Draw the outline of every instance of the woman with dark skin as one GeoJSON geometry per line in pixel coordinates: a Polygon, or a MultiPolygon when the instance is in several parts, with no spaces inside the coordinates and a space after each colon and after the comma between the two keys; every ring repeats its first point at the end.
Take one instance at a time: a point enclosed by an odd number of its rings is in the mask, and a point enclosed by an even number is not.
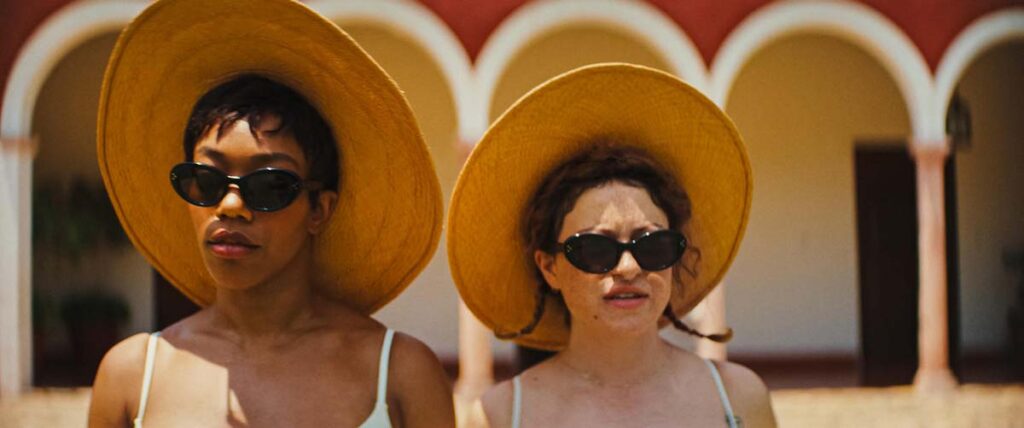
{"type": "Polygon", "coordinates": [[[697,92],[666,74],[636,66],[609,64],[581,68],[540,85],[510,108],[491,128],[472,154],[456,187],[449,218],[449,253],[454,277],[467,304],[499,336],[528,346],[557,351],[553,357],[490,389],[472,411],[472,426],[511,427],[678,427],[775,427],[775,422],[766,387],[755,373],[737,364],[705,360],[660,338],[659,328],[668,323],[692,335],[717,341],[729,340],[731,331],[705,335],[686,326],[677,317],[692,308],[719,281],[738,245],[749,208],[749,168],[741,141],[724,115],[697,92]],[[488,165],[487,174],[500,176],[523,188],[503,205],[490,198],[485,206],[496,220],[480,225],[473,221],[490,182],[478,166],[488,165]],[[475,237],[484,229],[495,230],[487,241],[501,264],[466,259],[482,241],[475,237]],[[500,158],[509,166],[495,170],[494,158],[500,158]]]}
{"type": "MultiPolygon", "coordinates": [[[[206,307],[159,333],[133,335],[111,349],[101,363],[93,389],[89,427],[160,426],[380,426],[435,427],[455,425],[450,386],[438,360],[426,345],[404,334],[396,334],[367,315],[399,292],[430,257],[440,204],[433,170],[406,105],[385,75],[335,27],[297,3],[275,0],[242,2],[171,0],[156,2],[121,37],[105,81],[100,140],[101,168],[122,222],[138,247],[177,287],[206,307]],[[360,187],[359,177],[369,170],[344,156],[361,143],[359,130],[338,125],[336,108],[318,111],[327,96],[361,103],[358,97],[299,69],[276,71],[276,67],[318,67],[282,61],[289,52],[258,41],[238,41],[231,28],[244,32],[249,21],[272,18],[295,23],[302,33],[323,32],[333,39],[310,42],[334,45],[367,74],[347,70],[349,80],[368,79],[386,85],[377,99],[393,98],[397,113],[390,119],[410,131],[386,150],[405,150],[412,163],[395,167],[422,181],[409,185],[389,183],[396,195],[408,199],[411,216],[383,197],[374,203],[378,190],[360,187]],[[184,160],[162,146],[173,144],[158,133],[129,139],[135,116],[120,122],[119,108],[145,118],[145,101],[133,109],[114,104],[122,91],[144,98],[161,90],[158,85],[136,88],[120,83],[150,68],[130,69],[131,51],[151,29],[192,11],[220,24],[214,36],[237,40],[207,61],[221,63],[222,71],[193,82],[160,82],[202,88],[218,76],[228,76],[195,102],[185,130],[184,160]],[[379,209],[389,212],[394,223],[376,222],[381,228],[391,228],[417,250],[414,256],[404,257],[382,238],[376,253],[368,255],[350,240],[376,238],[360,212],[379,209]],[[151,144],[145,163],[163,163],[159,170],[130,162],[132,150],[120,141],[151,144]],[[234,64],[229,56],[236,51],[258,52],[263,65],[234,64]],[[136,182],[152,183],[151,195],[131,192],[136,182]],[[267,70],[272,77],[250,74],[249,70],[267,70]],[[279,83],[278,79],[298,82],[298,89],[279,83]],[[362,266],[377,282],[363,279],[362,266]],[[237,16],[245,25],[231,25],[237,16]],[[158,210],[148,200],[167,207],[158,210]]],[[[153,111],[151,118],[182,124],[171,112],[153,111]]],[[[303,50],[301,36],[285,37],[291,50],[303,50]]],[[[387,174],[388,165],[367,165],[387,174]]]]}

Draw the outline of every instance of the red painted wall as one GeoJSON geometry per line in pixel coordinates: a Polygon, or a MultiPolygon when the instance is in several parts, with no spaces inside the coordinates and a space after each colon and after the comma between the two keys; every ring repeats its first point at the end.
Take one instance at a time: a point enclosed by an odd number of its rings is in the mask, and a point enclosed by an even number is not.
{"type": "MultiPolygon", "coordinates": [[[[1024,5],[1024,0],[860,0],[886,16],[902,29],[917,46],[930,67],[934,70],[947,47],[961,30],[978,17],[1001,8],[1024,5]]],[[[754,11],[768,2],[768,0],[647,0],[681,26],[693,41],[706,63],[710,64],[728,33],[754,11]]],[[[529,0],[419,0],[447,23],[472,58],[476,57],[487,38],[506,17],[529,0]]],[[[21,47],[40,24],[51,14],[73,0],[0,0],[0,89],[5,88],[10,70],[21,47]]]]}

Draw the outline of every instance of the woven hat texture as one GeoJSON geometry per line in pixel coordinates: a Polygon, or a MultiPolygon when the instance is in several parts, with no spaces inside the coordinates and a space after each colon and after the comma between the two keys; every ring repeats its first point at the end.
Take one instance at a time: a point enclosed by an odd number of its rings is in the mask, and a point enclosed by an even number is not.
{"type": "Polygon", "coordinates": [[[101,94],[98,123],[98,154],[100,170],[118,216],[134,245],[163,276],[199,305],[209,305],[215,298],[214,282],[203,264],[185,203],[173,192],[167,177],[172,166],[183,160],[183,135],[190,112],[197,99],[217,85],[241,74],[257,74],[282,83],[302,94],[329,122],[339,147],[340,184],[337,208],[325,230],[314,239],[314,286],[329,297],[339,299],[363,313],[372,313],[399,294],[424,267],[437,247],[441,230],[442,208],[440,188],[428,150],[407,101],[391,79],[343,30],[300,3],[288,0],[163,0],[153,3],[122,32],[108,65],[101,94]]]}
{"type": "MultiPolygon", "coordinates": [[[[683,288],[675,287],[671,300],[675,313],[680,316],[688,312],[719,283],[736,254],[748,220],[752,190],[752,174],[746,150],[733,123],[722,111],[697,90],[667,73],[640,66],[625,64],[599,64],[576,69],[539,85],[512,105],[489,128],[471,154],[458,179],[449,208],[447,244],[452,276],[465,303],[483,323],[496,332],[514,333],[530,323],[536,304],[537,283],[520,229],[528,202],[544,178],[558,165],[586,149],[603,135],[641,146],[672,173],[688,194],[692,204],[692,217],[683,229],[691,245],[699,249],[695,278],[685,277],[683,288]]],[[[564,320],[565,308],[549,295],[545,312],[534,332],[514,339],[518,344],[557,351],[566,345],[569,332],[564,320]]]]}

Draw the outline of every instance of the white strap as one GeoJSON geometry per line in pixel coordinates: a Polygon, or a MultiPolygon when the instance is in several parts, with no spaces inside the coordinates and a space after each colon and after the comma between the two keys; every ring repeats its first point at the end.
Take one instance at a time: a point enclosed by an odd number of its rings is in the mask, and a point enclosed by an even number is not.
{"type": "Polygon", "coordinates": [[[156,332],[151,334],[148,340],[143,381],[138,410],[137,415],[133,422],[134,428],[141,428],[144,417],[149,394],[150,387],[152,379],[152,375],[155,363],[156,349],[160,332],[156,332]]]}
{"type": "Polygon", "coordinates": [[[522,391],[520,379],[518,375],[513,378],[513,391],[512,428],[519,428],[521,423],[522,391]]]}
{"type": "Polygon", "coordinates": [[[382,347],[378,369],[379,369],[377,391],[377,404],[386,404],[386,397],[388,378],[388,373],[389,357],[395,331],[389,328],[386,332],[382,347]]]}
{"type": "Polygon", "coordinates": [[[726,421],[728,424],[729,428],[738,428],[739,426],[738,420],[735,416],[728,397],[723,383],[719,373],[715,365],[711,360],[705,359],[704,362],[709,368],[717,388],[725,411],[726,421]]]}

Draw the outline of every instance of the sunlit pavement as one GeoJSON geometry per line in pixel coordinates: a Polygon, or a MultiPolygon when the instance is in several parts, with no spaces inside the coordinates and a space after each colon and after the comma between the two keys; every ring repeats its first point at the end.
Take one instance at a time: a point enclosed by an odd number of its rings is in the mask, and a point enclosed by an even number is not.
{"type": "MultiPolygon", "coordinates": [[[[1024,384],[1014,385],[965,385],[944,396],[925,397],[916,395],[910,387],[777,390],[772,392],[772,399],[778,421],[782,427],[866,427],[870,428],[893,427],[904,428],[927,427],[982,427],[987,428],[1024,427],[1024,384]]],[[[0,400],[0,427],[85,427],[89,396],[89,389],[38,389],[15,400],[0,400]]]]}

